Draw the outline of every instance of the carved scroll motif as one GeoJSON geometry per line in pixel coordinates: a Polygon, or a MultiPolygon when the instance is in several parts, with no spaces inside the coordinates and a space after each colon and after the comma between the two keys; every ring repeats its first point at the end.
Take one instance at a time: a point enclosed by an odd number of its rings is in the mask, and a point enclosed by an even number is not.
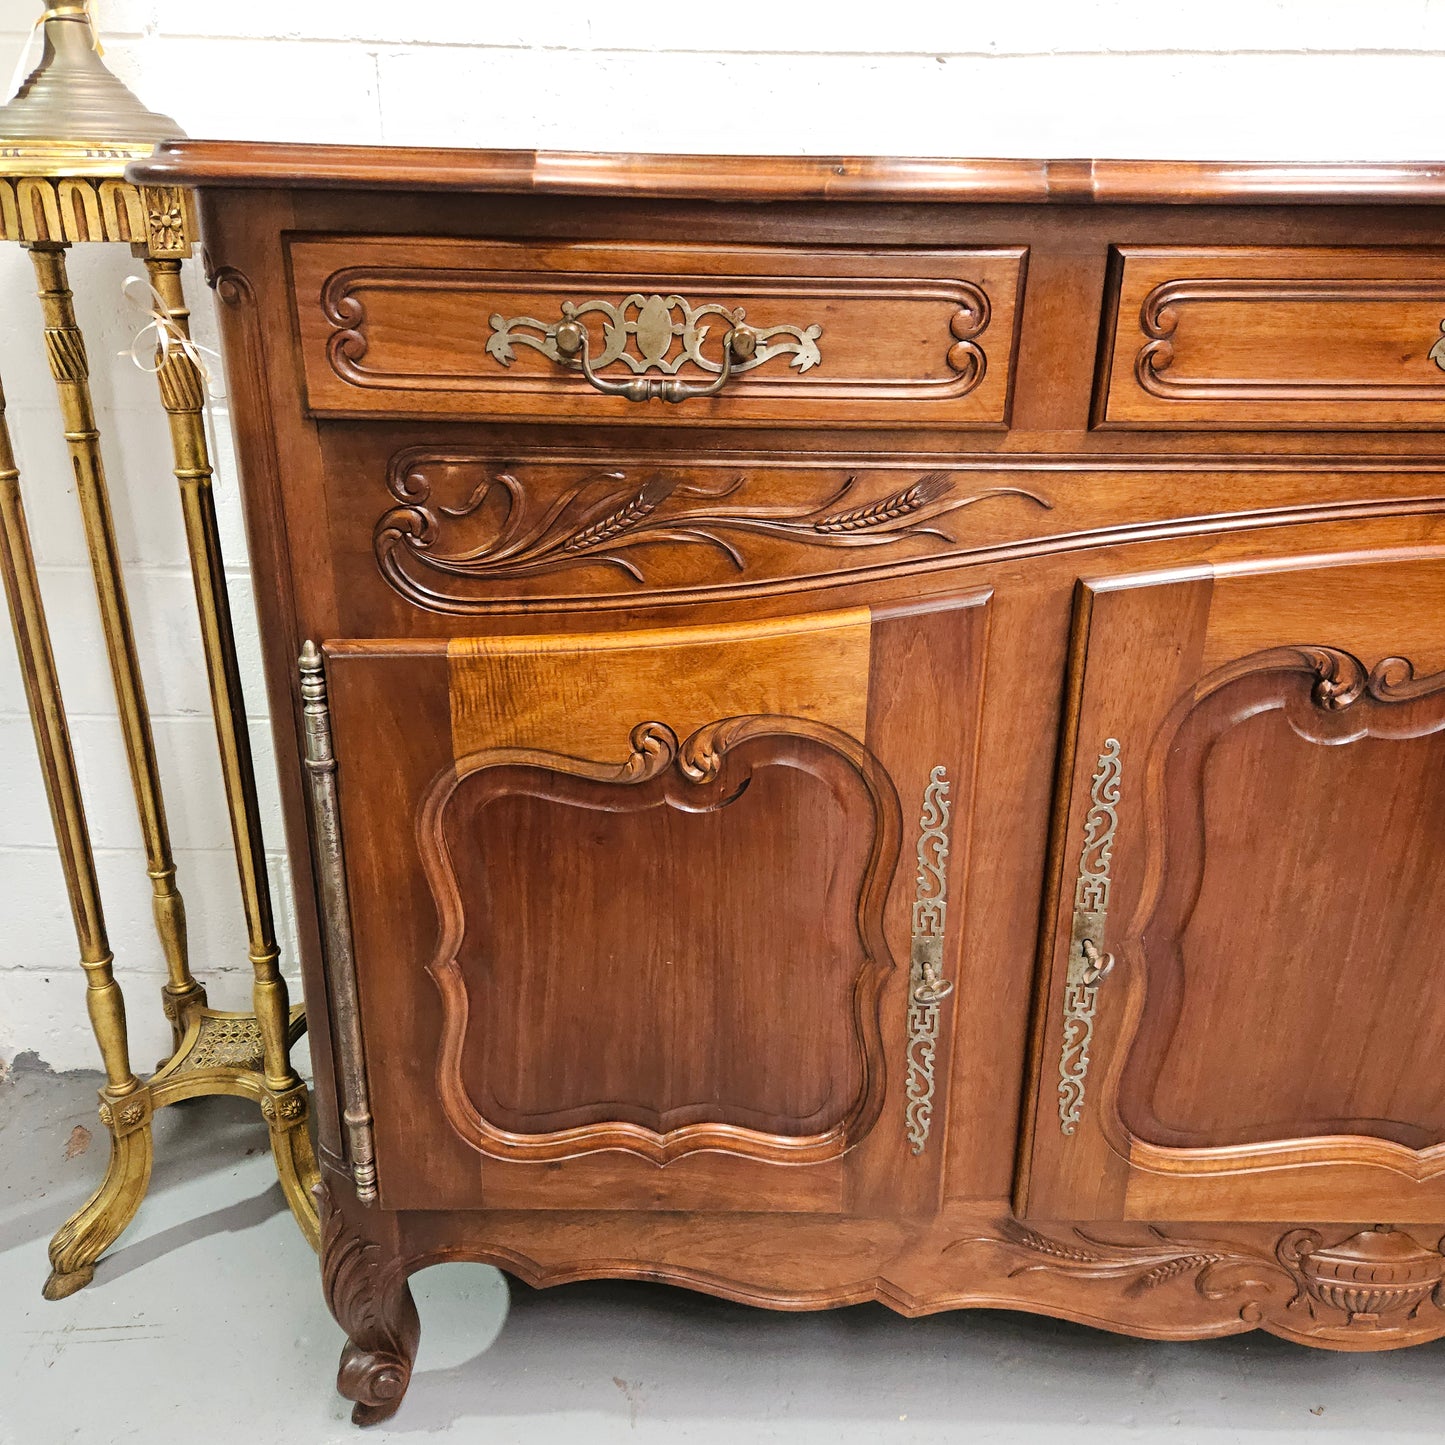
{"type": "Polygon", "coordinates": [[[407,1281],[408,1261],[368,1235],[338,1207],[324,1184],[317,1187],[321,1226],[320,1252],[323,1290],[328,1306],[348,1337],[342,1352],[337,1384],[340,1394],[355,1402],[351,1420],[358,1425],[374,1424],[394,1414],[409,1386],[419,1333],[419,1319],[407,1281]]]}
{"type": "MultiPolygon", "coordinates": [[[[1234,278],[1171,279],[1152,288],[1141,303],[1139,325],[1147,341],[1135,355],[1134,376],[1142,391],[1161,399],[1207,402],[1292,400],[1312,402],[1393,398],[1404,401],[1439,401],[1440,387],[1422,381],[1390,382],[1382,380],[1286,380],[1235,375],[1232,379],[1170,374],[1176,359],[1176,335],[1184,309],[1192,305],[1300,303],[1341,307],[1341,325],[1349,326],[1353,309],[1373,303],[1435,302],[1443,292],[1440,282],[1403,279],[1234,278]]],[[[1428,357],[1445,370],[1445,341],[1441,339],[1430,352],[1428,357]]]]}
{"type": "Polygon", "coordinates": [[[1278,1334],[1315,1343],[1371,1347],[1370,1335],[1383,1336],[1398,1344],[1436,1336],[1445,1324],[1445,1239],[1432,1248],[1403,1230],[1384,1224],[1361,1230],[1336,1229],[1331,1245],[1319,1229],[1294,1229],[1280,1236],[1272,1251],[1228,1240],[1177,1239],[1152,1226],[1146,1243],[1114,1243],[1077,1228],[1061,1240],[1010,1219],[998,1223],[998,1235],[977,1235],[950,1245],[1001,1245],[1023,1258],[1008,1274],[1009,1279],[1038,1275],[1122,1283],[1124,1298],[1138,1298],[1188,1281],[1202,1301],[1225,1304],[1245,1325],[1263,1325],[1278,1334]]]}
{"type": "MultiPolygon", "coordinates": [[[[1209,875],[1206,769],[1216,744],[1235,727],[1273,712],[1299,739],[1334,750],[1367,739],[1412,741],[1445,733],[1445,671],[1418,675],[1412,660],[1395,654],[1368,661],[1345,649],[1321,643],[1297,643],[1268,648],[1230,659],[1200,679],[1176,703],[1160,727],[1153,747],[1164,765],[1152,770],[1142,806],[1160,857],[1142,872],[1155,881],[1128,939],[1130,957],[1149,986],[1116,1055],[1126,1063],[1119,1088],[1128,1112],[1119,1114],[1132,1164],[1147,1170],[1173,1169],[1187,1148],[1191,1174],[1366,1165],[1417,1182],[1445,1178],[1445,1145],[1427,1123],[1369,1108],[1356,1118],[1349,1092],[1303,1094],[1282,1114],[1261,1108],[1247,1131],[1238,1118],[1227,1140],[1180,1119],[1161,1121],[1151,1102],[1175,1043],[1178,1012],[1187,980],[1184,941],[1209,875]]],[[[1311,918],[1313,946],[1332,957],[1331,932],[1360,926],[1348,916],[1326,927],[1324,919],[1311,918]]],[[[1331,795],[1325,816],[1350,816],[1347,802],[1331,795]]]]}
{"type": "Polygon", "coordinates": [[[924,795],[917,852],[916,895],[912,910],[912,939],[908,1020],[906,1127],[913,1155],[922,1154],[930,1133],[935,1089],[935,1056],[942,1002],[954,988],[942,974],[947,915],[946,867],[949,854],[950,788],[944,765],[933,767],[924,795]]]}
{"type": "Polygon", "coordinates": [[[1061,1131],[1072,1136],[1082,1115],[1099,983],[1113,965],[1112,956],[1102,952],[1111,884],[1111,864],[1120,795],[1121,759],[1118,739],[1108,738],[1091,781],[1091,803],[1087,814],[1076,888],[1066,988],[1058,1102],[1061,1131]]]}
{"type": "Polygon", "coordinates": [[[946,516],[995,497],[1017,497],[1048,511],[1048,499],[1019,487],[992,487],[959,496],[946,472],[928,472],[874,500],[854,501],[859,477],[851,474],[818,501],[783,507],[726,504],[748,484],[740,474],[718,487],[700,486],[663,471],[631,480],[624,471],[592,471],[546,506],[534,503],[523,480],[508,471],[484,473],[459,505],[444,505],[433,498],[435,470],[479,463],[475,455],[409,450],[392,459],[387,488],[399,504],[380,517],[373,534],[373,551],[386,582],[409,601],[433,611],[461,613],[484,609],[487,601],[466,594],[467,588],[587,567],[615,568],[636,585],[646,585],[645,558],[677,549],[712,552],[730,571],[748,572],[747,537],[775,538],[808,548],[843,549],[886,547],[912,541],[952,546],[956,539],[937,524],[946,516]],[[449,534],[458,534],[448,547],[441,545],[449,534]]]}

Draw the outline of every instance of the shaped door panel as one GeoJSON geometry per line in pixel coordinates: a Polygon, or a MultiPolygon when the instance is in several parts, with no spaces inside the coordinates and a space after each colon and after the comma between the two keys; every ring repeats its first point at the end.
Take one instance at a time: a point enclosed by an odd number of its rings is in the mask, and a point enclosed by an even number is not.
{"type": "Polygon", "coordinates": [[[1075,716],[1060,804],[1061,854],[1031,1165],[1022,1182],[1023,1207],[1036,1217],[1435,1220],[1445,1208],[1445,1075],[1437,1061],[1445,1026],[1445,982],[1439,945],[1445,893],[1445,561],[1417,556],[1282,569],[1190,574],[1081,586],[1074,663],[1075,716]]]}

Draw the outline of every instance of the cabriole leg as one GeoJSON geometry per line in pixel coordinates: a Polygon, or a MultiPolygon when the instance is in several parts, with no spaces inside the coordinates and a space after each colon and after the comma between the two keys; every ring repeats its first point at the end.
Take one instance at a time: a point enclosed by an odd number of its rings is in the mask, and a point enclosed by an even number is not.
{"type": "Polygon", "coordinates": [[[358,1204],[345,1176],[333,1176],[318,1188],[322,1226],[321,1250],[323,1285],[330,1310],[348,1337],[338,1366],[338,1392],[354,1403],[353,1423],[367,1426],[390,1418],[400,1405],[410,1381],[419,1335],[419,1320],[408,1282],[408,1268],[397,1241],[395,1217],[358,1204]]]}
{"type": "Polygon", "coordinates": [[[95,1262],[131,1223],[148,1188],[153,1156],[151,1125],[152,1109],[148,1091],[144,1087],[118,1100],[107,1090],[101,1092],[100,1119],[110,1132],[111,1144],[108,1168],[103,1183],[82,1209],[62,1226],[51,1241],[49,1252],[51,1271],[43,1290],[46,1299],[59,1301],[92,1281],[95,1262]]]}

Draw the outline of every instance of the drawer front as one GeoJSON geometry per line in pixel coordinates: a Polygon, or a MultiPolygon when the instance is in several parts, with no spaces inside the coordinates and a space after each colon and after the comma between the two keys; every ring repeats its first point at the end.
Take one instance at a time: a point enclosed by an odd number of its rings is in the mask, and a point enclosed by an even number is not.
{"type": "Polygon", "coordinates": [[[1445,424],[1445,250],[1421,248],[1120,248],[1113,255],[1113,315],[1095,420],[1102,426],[1363,429],[1397,427],[1436,429],[1445,424]]]}
{"type": "Polygon", "coordinates": [[[1026,253],[1023,248],[983,250],[823,250],[795,248],[512,243],[423,239],[304,239],[289,246],[308,406],[317,415],[426,416],[716,425],[756,423],[1001,428],[1007,425],[1015,334],[1026,253]],[[558,345],[558,327],[566,318],[585,330],[588,379],[577,348],[558,345]],[[753,351],[724,346],[736,327],[750,331],[753,351]],[[611,390],[631,385],[642,401],[611,390]]]}

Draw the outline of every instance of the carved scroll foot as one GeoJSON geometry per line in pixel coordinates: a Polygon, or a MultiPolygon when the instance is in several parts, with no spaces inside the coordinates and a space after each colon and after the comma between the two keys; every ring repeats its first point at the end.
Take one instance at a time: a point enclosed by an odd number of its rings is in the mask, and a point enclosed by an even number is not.
{"type": "Polygon", "coordinates": [[[407,1279],[407,1265],[395,1247],[392,1222],[347,1198],[344,1211],[335,1201],[347,1187],[340,1180],[318,1187],[322,1225],[321,1246],[323,1285],[330,1310],[349,1338],[342,1351],[337,1380],[338,1393],[353,1402],[352,1423],[368,1426],[390,1418],[399,1407],[410,1381],[419,1335],[419,1320],[407,1279]]]}
{"type": "MultiPolygon", "coordinates": [[[[399,1407],[409,1384],[415,1349],[414,1342],[408,1355],[368,1351],[350,1339],[343,1350],[338,1371],[337,1386],[340,1395],[354,1402],[351,1418],[354,1425],[364,1426],[379,1423],[392,1417],[399,1407]]],[[[415,1320],[415,1311],[409,1289],[403,1280],[401,1291],[415,1320]]]]}
{"type": "Polygon", "coordinates": [[[52,1269],[42,1291],[46,1300],[62,1300],[92,1281],[95,1261],[113,1244],[134,1217],[147,1190],[153,1159],[151,1128],[152,1107],[148,1093],[142,1092],[119,1099],[109,1099],[103,1094],[99,1116],[111,1133],[111,1151],[106,1177],[87,1203],[58,1230],[48,1250],[52,1269]]]}

